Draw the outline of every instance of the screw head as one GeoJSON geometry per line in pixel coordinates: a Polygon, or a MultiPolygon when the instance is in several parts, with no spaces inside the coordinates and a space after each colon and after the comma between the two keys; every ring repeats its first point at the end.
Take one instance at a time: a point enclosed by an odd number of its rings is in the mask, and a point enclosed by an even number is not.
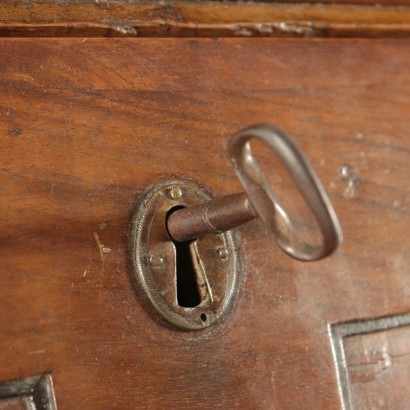
{"type": "Polygon", "coordinates": [[[225,248],[219,248],[217,251],[218,258],[222,259],[223,260],[227,258],[229,254],[227,249],[225,248]]]}
{"type": "Polygon", "coordinates": [[[151,254],[149,260],[152,267],[159,267],[163,265],[164,263],[164,259],[163,257],[159,255],[153,254],[152,256],[151,254]]]}
{"type": "Polygon", "coordinates": [[[177,187],[175,187],[170,190],[169,194],[172,199],[178,199],[182,197],[183,196],[183,192],[181,188],[177,187]]]}

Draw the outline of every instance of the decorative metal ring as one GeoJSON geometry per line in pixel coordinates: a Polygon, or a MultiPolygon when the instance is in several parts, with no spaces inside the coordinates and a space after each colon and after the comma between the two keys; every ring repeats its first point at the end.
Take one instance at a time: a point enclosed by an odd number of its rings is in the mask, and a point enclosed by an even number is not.
{"type": "Polygon", "coordinates": [[[287,133],[274,126],[267,124],[258,124],[245,129],[232,136],[229,143],[229,151],[235,171],[252,204],[259,216],[274,236],[279,246],[289,255],[299,260],[310,261],[321,259],[332,253],[342,241],[343,237],[340,225],[331,203],[316,173],[301,150],[287,133]],[[272,193],[268,180],[252,154],[249,142],[252,138],[261,140],[274,150],[288,171],[312,212],[320,228],[323,238],[322,245],[312,246],[300,238],[296,231],[290,218],[272,193]]]}

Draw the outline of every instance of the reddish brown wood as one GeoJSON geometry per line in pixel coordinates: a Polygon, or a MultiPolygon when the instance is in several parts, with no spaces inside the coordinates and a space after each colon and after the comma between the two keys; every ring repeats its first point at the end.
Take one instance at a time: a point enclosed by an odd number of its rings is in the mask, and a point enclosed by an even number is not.
{"type": "Polygon", "coordinates": [[[374,333],[346,338],[345,343],[346,358],[351,382],[352,401],[357,409],[380,409],[384,408],[393,409],[401,409],[410,407],[410,398],[408,388],[408,381],[410,377],[410,326],[406,326],[374,333]]]}
{"type": "Polygon", "coordinates": [[[175,2],[164,4],[160,2],[96,1],[80,0],[75,2],[67,1],[28,2],[3,1],[0,10],[0,36],[49,37],[209,37],[282,37],[405,38],[410,37],[410,7],[379,6],[347,4],[313,4],[218,2],[175,2]]]}
{"type": "Polygon", "coordinates": [[[379,4],[391,6],[402,5],[406,5],[410,4],[409,0],[379,0],[381,1],[375,0],[319,0],[321,1],[315,0],[259,0],[260,2],[273,3],[277,2],[288,3],[306,3],[321,4],[325,3],[340,4],[368,5],[381,5],[379,4]]]}
{"type": "MultiPolygon", "coordinates": [[[[0,380],[10,380],[51,371],[59,409],[214,408],[262,409],[281,408],[341,408],[328,324],[410,311],[408,232],[410,228],[409,199],[409,167],[410,45],[408,41],[231,39],[1,39],[0,62],[1,197],[0,280],[0,380]],[[258,121],[275,123],[295,137],[314,165],[340,217],[345,236],[343,247],[333,257],[316,263],[296,262],[280,252],[258,222],[241,228],[245,283],[237,305],[228,321],[201,333],[183,333],[167,327],[141,298],[132,283],[127,248],[130,216],[142,191],[149,185],[171,177],[192,178],[206,184],[218,196],[241,190],[226,153],[226,143],[233,132],[258,121]],[[350,178],[340,178],[340,167],[350,166],[350,178]]],[[[254,147],[283,203],[304,222],[305,215],[284,174],[262,147],[254,147]]]]}

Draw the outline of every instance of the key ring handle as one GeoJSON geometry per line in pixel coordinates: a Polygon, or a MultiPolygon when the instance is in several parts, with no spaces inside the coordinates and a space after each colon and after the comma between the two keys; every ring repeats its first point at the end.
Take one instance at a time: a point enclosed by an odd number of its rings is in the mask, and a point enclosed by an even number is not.
{"type": "Polygon", "coordinates": [[[305,261],[312,261],[324,258],[334,252],[343,239],[340,225],[332,205],[320,181],[313,168],[302,151],[287,133],[270,124],[259,124],[247,128],[233,135],[230,140],[228,149],[236,174],[248,196],[249,200],[259,216],[266,225],[280,247],[288,254],[297,259],[305,261]],[[322,244],[318,246],[313,246],[301,239],[294,227],[292,221],[273,194],[268,181],[262,170],[252,154],[250,143],[250,139],[257,139],[265,143],[274,150],[290,175],[301,193],[307,205],[312,211],[321,231],[323,238],[322,244]]]}

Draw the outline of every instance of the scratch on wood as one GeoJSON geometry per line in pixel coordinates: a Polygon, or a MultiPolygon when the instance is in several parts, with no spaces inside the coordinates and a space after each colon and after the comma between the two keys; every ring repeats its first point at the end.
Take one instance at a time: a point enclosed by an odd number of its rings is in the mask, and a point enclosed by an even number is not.
{"type": "Polygon", "coordinates": [[[138,36],[138,31],[133,27],[129,25],[123,24],[122,22],[118,22],[104,19],[102,22],[108,26],[108,27],[117,32],[126,36],[133,37],[138,36]]]}
{"type": "MultiPolygon", "coordinates": [[[[13,128],[8,130],[9,134],[14,137],[19,137],[22,133],[23,132],[22,129],[18,128],[13,128]]],[[[8,110],[6,115],[9,115],[9,108],[8,110]]]]}
{"type": "Polygon", "coordinates": [[[230,27],[232,32],[236,35],[241,36],[269,36],[274,34],[275,32],[278,37],[282,34],[291,34],[303,37],[310,37],[315,35],[316,33],[312,24],[313,23],[304,23],[270,22],[272,23],[248,24],[242,24],[234,25],[230,27]]]}
{"type": "MultiPolygon", "coordinates": [[[[93,234],[97,244],[102,262],[104,262],[106,255],[107,254],[111,252],[111,249],[107,247],[101,242],[97,233],[95,231],[93,234]]],[[[85,277],[85,274],[84,275],[85,277]]]]}
{"type": "Polygon", "coordinates": [[[349,365],[351,380],[353,381],[366,382],[374,380],[378,375],[387,369],[391,366],[393,362],[394,356],[390,355],[387,344],[383,346],[382,351],[365,351],[366,357],[369,362],[352,365],[349,365]]]}
{"type": "Polygon", "coordinates": [[[286,33],[293,33],[305,36],[311,36],[315,34],[314,27],[313,29],[313,24],[309,22],[307,23],[299,23],[279,22],[281,23],[275,25],[276,29],[279,31],[286,33]]]}
{"type": "Polygon", "coordinates": [[[347,165],[342,165],[339,169],[339,173],[341,180],[346,181],[347,183],[347,187],[344,192],[343,196],[350,199],[355,197],[357,194],[357,188],[360,182],[360,180],[355,171],[351,166],[347,165]]]}

